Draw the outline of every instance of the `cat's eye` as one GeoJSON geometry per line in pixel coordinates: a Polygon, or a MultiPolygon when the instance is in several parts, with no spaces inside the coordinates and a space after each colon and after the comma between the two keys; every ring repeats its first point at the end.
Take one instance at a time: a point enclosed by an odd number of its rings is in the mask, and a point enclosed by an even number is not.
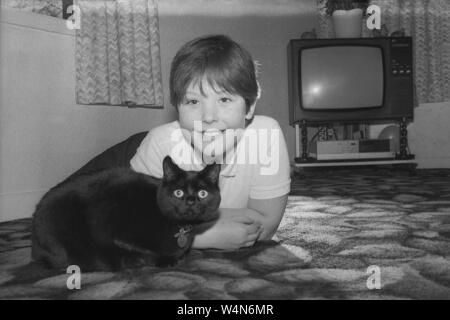
{"type": "Polygon", "coordinates": [[[184,192],[180,189],[178,189],[173,192],[173,193],[177,198],[181,198],[184,194],[184,192]]]}
{"type": "Polygon", "coordinates": [[[208,194],[209,193],[205,190],[200,190],[198,193],[199,198],[205,198],[208,194]]]}

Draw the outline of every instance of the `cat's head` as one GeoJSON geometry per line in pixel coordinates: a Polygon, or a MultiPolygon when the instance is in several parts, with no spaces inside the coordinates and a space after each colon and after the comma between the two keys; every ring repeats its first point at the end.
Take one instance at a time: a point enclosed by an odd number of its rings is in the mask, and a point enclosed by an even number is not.
{"type": "Polygon", "coordinates": [[[214,220],[218,218],[218,209],[221,199],[220,195],[219,182],[220,164],[213,164],[206,166],[202,171],[185,171],[179,168],[172,160],[169,156],[165,156],[163,163],[163,169],[164,175],[158,191],[158,204],[162,212],[167,218],[184,223],[201,223],[214,220]]]}

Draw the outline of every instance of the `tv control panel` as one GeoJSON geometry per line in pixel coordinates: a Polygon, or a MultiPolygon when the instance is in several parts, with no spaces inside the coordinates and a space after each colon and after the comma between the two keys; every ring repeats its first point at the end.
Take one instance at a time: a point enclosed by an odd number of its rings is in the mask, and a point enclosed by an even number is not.
{"type": "Polygon", "coordinates": [[[391,60],[390,62],[392,75],[397,76],[411,76],[413,68],[413,63],[411,54],[411,41],[407,38],[401,37],[396,38],[392,38],[390,42],[391,50],[391,60]]]}

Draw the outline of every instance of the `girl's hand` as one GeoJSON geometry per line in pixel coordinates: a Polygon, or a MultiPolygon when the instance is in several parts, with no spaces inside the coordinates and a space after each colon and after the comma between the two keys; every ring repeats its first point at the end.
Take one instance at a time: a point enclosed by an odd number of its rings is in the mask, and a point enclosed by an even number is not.
{"type": "Polygon", "coordinates": [[[224,240],[220,241],[223,243],[223,249],[238,249],[244,247],[248,247],[253,246],[259,237],[263,230],[262,225],[258,223],[247,217],[241,217],[237,216],[232,218],[228,217],[228,218],[221,221],[219,219],[218,224],[221,224],[219,229],[218,236],[224,240]],[[223,233],[223,237],[219,236],[223,233]]]}
{"type": "Polygon", "coordinates": [[[263,230],[261,224],[256,222],[250,218],[245,216],[233,215],[233,216],[220,217],[216,224],[202,234],[196,236],[193,247],[198,249],[207,248],[211,248],[229,250],[234,250],[239,248],[252,246],[258,238],[263,230]]]}

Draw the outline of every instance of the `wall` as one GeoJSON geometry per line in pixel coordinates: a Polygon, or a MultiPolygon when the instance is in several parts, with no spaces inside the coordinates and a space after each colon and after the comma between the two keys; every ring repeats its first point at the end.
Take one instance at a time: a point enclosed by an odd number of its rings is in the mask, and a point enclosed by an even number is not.
{"type": "Polygon", "coordinates": [[[409,139],[411,150],[416,156],[419,168],[450,168],[450,101],[441,103],[423,104],[415,109],[414,117],[414,121],[409,127],[409,139]]]}
{"type": "MultiPolygon", "coordinates": [[[[31,13],[2,8],[0,15],[0,63],[1,69],[0,94],[0,221],[28,217],[32,214],[35,205],[44,192],[63,179],[101,151],[135,133],[175,119],[175,110],[167,103],[161,110],[133,109],[105,106],[84,106],[75,104],[74,33],[65,27],[65,22],[59,19],[31,13]]],[[[168,74],[172,57],[182,44],[196,36],[215,33],[225,33],[245,45],[262,66],[260,80],[263,90],[257,113],[269,115],[277,119],[283,128],[292,157],[294,153],[294,140],[293,129],[288,126],[286,59],[286,46],[289,39],[297,37],[304,31],[315,27],[314,0],[297,1],[293,0],[192,0],[188,2],[177,0],[160,0],[159,5],[162,66],[165,95],[168,102],[168,74]]]]}
{"type": "MultiPolygon", "coordinates": [[[[434,103],[420,104],[414,111],[414,119],[408,126],[408,143],[411,151],[415,156],[418,164],[418,168],[450,168],[450,102],[443,102],[441,103],[434,103]]],[[[376,138],[381,131],[386,126],[382,125],[371,126],[371,137],[376,138]]]]}

